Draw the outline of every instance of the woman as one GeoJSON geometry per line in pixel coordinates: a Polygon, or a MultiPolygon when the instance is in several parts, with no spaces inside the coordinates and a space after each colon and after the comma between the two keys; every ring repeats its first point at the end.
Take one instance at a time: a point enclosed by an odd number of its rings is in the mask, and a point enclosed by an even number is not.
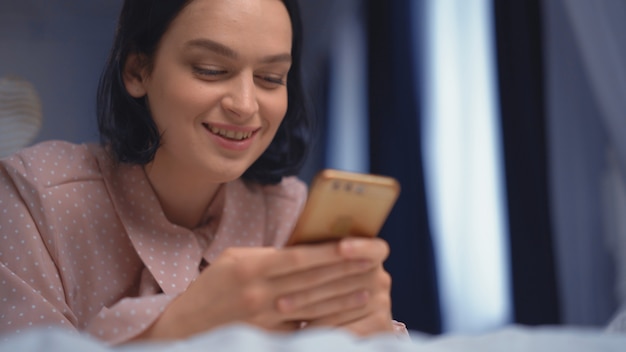
{"type": "Polygon", "coordinates": [[[336,243],[278,248],[286,241],[306,198],[305,185],[294,177],[304,157],[309,124],[303,107],[299,68],[300,26],[295,0],[133,0],[124,2],[111,55],[100,81],[98,107],[102,147],[55,142],[41,143],[2,161],[0,172],[0,207],[4,209],[0,230],[0,290],[2,297],[1,332],[15,333],[34,326],[62,326],[87,332],[112,344],[144,339],[172,339],[183,338],[235,322],[251,324],[274,332],[325,326],[341,327],[363,336],[399,329],[390,316],[390,278],[381,265],[388,253],[387,245],[380,239],[349,239],[336,243]]]}

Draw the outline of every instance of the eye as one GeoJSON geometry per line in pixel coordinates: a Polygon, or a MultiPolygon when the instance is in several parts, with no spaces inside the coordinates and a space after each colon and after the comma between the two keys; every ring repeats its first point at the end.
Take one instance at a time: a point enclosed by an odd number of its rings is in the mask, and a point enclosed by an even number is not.
{"type": "Polygon", "coordinates": [[[194,74],[204,79],[215,79],[225,75],[229,72],[228,71],[223,69],[215,68],[206,68],[195,66],[193,66],[192,69],[194,74]]]}
{"type": "Polygon", "coordinates": [[[266,74],[260,74],[255,76],[257,79],[261,81],[261,85],[267,88],[277,88],[280,86],[285,86],[286,84],[285,76],[266,74]]]}

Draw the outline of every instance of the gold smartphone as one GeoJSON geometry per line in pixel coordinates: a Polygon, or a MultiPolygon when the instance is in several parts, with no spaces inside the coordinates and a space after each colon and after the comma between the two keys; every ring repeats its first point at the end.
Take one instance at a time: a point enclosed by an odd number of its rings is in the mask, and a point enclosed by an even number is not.
{"type": "Polygon", "coordinates": [[[316,175],[311,185],[307,202],[290,238],[286,245],[306,243],[313,243],[337,239],[347,236],[363,236],[372,237],[377,236],[399,195],[400,186],[397,180],[392,177],[349,172],[331,169],[326,169],[316,175]]]}

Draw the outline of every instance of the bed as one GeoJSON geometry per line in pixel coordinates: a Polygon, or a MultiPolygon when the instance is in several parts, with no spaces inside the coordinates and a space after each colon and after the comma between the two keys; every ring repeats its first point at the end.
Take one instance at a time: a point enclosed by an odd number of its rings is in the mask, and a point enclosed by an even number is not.
{"type": "Polygon", "coordinates": [[[594,351],[626,351],[626,334],[609,332],[601,330],[565,327],[527,327],[514,325],[483,334],[449,335],[429,336],[412,332],[411,339],[402,340],[392,336],[377,336],[369,338],[358,338],[347,333],[334,330],[313,330],[290,335],[270,334],[249,326],[237,325],[220,329],[182,341],[153,343],[140,343],[115,347],[107,346],[87,336],[59,330],[34,330],[7,337],[0,344],[0,351],[33,352],[37,351],[58,352],[79,351],[102,352],[118,351],[129,352],[191,352],[195,351],[264,352],[352,351],[379,352],[405,351],[409,352],[500,351],[514,352],[529,351],[537,352],[546,351],[564,351],[573,352],[594,351]]]}

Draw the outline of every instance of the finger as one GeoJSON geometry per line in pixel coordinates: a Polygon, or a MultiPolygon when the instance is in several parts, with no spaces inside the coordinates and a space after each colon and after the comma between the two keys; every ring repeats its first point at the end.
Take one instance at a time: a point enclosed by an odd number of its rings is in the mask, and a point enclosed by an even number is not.
{"type": "Polygon", "coordinates": [[[360,306],[353,309],[347,310],[343,310],[339,312],[321,317],[317,319],[306,320],[307,322],[306,328],[323,327],[338,327],[349,326],[349,325],[367,317],[371,313],[370,308],[366,306],[360,306]]]}
{"type": "Polygon", "coordinates": [[[368,312],[367,309],[355,309],[357,310],[347,311],[331,316],[320,319],[307,322],[304,328],[329,327],[336,327],[345,329],[359,336],[366,336],[381,333],[394,333],[393,321],[390,313],[380,310],[373,312],[368,312]]]}
{"type": "MultiPolygon", "coordinates": [[[[336,314],[323,317],[322,318],[310,321],[310,326],[353,326],[356,333],[362,333],[375,325],[382,329],[386,329],[391,322],[391,301],[388,289],[383,288],[383,290],[373,291],[369,291],[371,295],[366,306],[357,309],[341,311],[336,314]],[[368,323],[356,324],[358,320],[366,319],[372,320],[368,323]]],[[[386,275],[381,275],[378,276],[385,281],[386,275]]]]}
{"type": "MultiPolygon", "coordinates": [[[[365,291],[372,280],[371,277],[376,274],[372,269],[368,272],[354,274],[336,278],[335,280],[319,284],[315,286],[309,286],[307,281],[303,281],[304,288],[295,292],[279,297],[277,301],[277,308],[279,312],[288,313],[296,311],[302,311],[307,307],[316,305],[320,302],[326,301],[336,296],[341,296],[358,291],[365,291]]],[[[328,275],[337,276],[332,271],[328,275]]]]}
{"type": "Polygon", "coordinates": [[[339,253],[337,241],[332,243],[301,245],[279,249],[271,247],[230,247],[223,251],[219,259],[224,262],[232,264],[237,263],[241,276],[247,279],[251,276],[262,277],[268,279],[296,273],[341,262],[346,260],[339,253]]]}
{"type": "Polygon", "coordinates": [[[382,262],[386,259],[389,254],[389,247],[386,241],[380,238],[349,237],[339,241],[339,252],[343,257],[351,259],[368,259],[373,261],[382,262]]]}
{"type": "Polygon", "coordinates": [[[288,321],[280,323],[270,328],[266,328],[267,330],[277,332],[291,332],[296,331],[301,329],[302,325],[303,325],[301,321],[298,321],[294,320],[292,321],[288,321]]]}
{"type": "Polygon", "coordinates": [[[377,312],[361,318],[358,318],[346,323],[336,325],[342,328],[346,329],[359,336],[367,336],[382,333],[394,333],[393,321],[390,314],[382,311],[377,312]]]}
{"type": "MultiPolygon", "coordinates": [[[[361,274],[372,271],[377,265],[366,260],[355,260],[353,261],[344,261],[337,263],[290,274],[281,276],[273,279],[270,283],[286,300],[291,300],[291,295],[295,294],[299,292],[304,292],[303,294],[296,297],[293,307],[300,307],[311,303],[317,300],[322,300],[328,298],[328,296],[320,297],[319,295],[307,300],[303,296],[310,290],[314,288],[324,291],[329,291],[333,289],[325,285],[330,285],[333,287],[342,282],[343,286],[347,286],[344,280],[357,274],[361,274]]],[[[291,302],[284,302],[291,306],[291,302]]],[[[350,289],[355,291],[355,286],[350,289]]]]}
{"type": "Polygon", "coordinates": [[[335,242],[328,242],[330,243],[312,244],[293,246],[277,250],[277,255],[272,256],[265,264],[266,266],[268,277],[276,277],[327,265],[346,260],[339,254],[339,243],[335,242]]]}
{"type": "MultiPolygon", "coordinates": [[[[360,310],[367,306],[370,299],[370,295],[368,291],[364,290],[358,290],[343,295],[335,296],[325,301],[317,302],[304,308],[293,312],[287,315],[290,320],[303,321],[314,321],[319,320],[330,323],[335,322],[334,326],[348,321],[336,318],[341,317],[344,312],[352,312],[360,310]]],[[[359,316],[366,313],[358,313],[359,316]]]]}

